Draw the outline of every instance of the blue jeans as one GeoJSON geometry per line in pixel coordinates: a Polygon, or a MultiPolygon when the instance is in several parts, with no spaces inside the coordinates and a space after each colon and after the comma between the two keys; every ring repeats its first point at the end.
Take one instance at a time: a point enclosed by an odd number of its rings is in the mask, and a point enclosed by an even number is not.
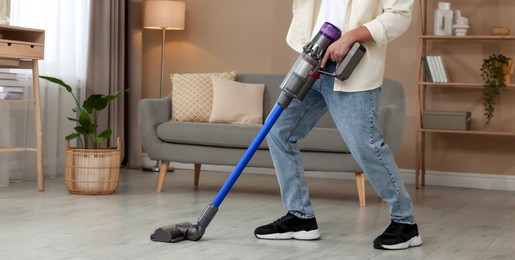
{"type": "MultiPolygon", "coordinates": [[[[340,133],[357,162],[380,197],[387,203],[391,219],[395,222],[409,224],[415,223],[412,201],[399,175],[399,171],[391,151],[385,143],[383,134],[379,127],[377,113],[379,96],[382,89],[378,88],[372,90],[359,92],[347,92],[333,91],[334,78],[322,75],[315,83],[302,102],[295,100],[285,109],[271,130],[267,137],[279,184],[284,207],[291,213],[301,218],[310,218],[315,216],[315,210],[310,201],[308,186],[305,180],[302,160],[300,151],[297,145],[297,141],[303,139],[311,130],[325,113],[329,111],[340,133]]],[[[329,71],[334,70],[334,63],[325,67],[329,71]]]]}

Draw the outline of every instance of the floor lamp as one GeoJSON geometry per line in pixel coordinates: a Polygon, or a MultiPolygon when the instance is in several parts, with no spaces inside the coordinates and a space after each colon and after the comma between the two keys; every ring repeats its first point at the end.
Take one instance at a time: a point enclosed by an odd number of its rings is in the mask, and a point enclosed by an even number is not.
{"type": "MultiPolygon", "coordinates": [[[[161,60],[160,87],[159,92],[159,97],[161,98],[163,94],[164,68],[164,60],[165,42],[166,30],[184,30],[185,18],[185,3],[180,1],[158,0],[146,0],[144,3],[144,29],[156,29],[162,31],[161,60]]],[[[144,167],[143,170],[147,171],[158,172],[160,162],[156,160],[156,164],[152,167],[144,167]]],[[[173,171],[173,169],[169,169],[169,171],[173,171]]]]}

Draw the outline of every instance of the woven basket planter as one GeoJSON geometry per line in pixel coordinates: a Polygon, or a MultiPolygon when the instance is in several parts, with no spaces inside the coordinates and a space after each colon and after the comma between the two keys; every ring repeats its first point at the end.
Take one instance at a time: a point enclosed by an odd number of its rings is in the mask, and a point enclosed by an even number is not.
{"type": "Polygon", "coordinates": [[[99,194],[111,194],[116,191],[119,183],[120,167],[120,138],[117,138],[117,145],[115,148],[91,149],[71,148],[68,141],[67,143],[66,154],[65,181],[68,191],[73,194],[99,194]]]}

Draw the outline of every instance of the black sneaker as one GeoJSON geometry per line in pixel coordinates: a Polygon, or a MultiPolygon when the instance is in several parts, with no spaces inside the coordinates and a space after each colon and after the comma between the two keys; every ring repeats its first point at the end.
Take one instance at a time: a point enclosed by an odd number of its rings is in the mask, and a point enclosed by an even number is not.
{"type": "Polygon", "coordinates": [[[284,216],[270,224],[262,226],[256,228],[254,233],[257,238],[264,239],[287,239],[310,240],[314,240],[320,238],[320,234],[318,228],[316,220],[314,217],[309,219],[301,219],[290,213],[286,213],[288,214],[284,216]]]}
{"type": "Polygon", "coordinates": [[[374,240],[374,248],[379,249],[385,249],[389,250],[404,249],[411,247],[419,246],[423,243],[421,237],[418,232],[418,228],[417,224],[405,224],[397,223],[392,221],[391,223],[383,233],[374,240]]]}

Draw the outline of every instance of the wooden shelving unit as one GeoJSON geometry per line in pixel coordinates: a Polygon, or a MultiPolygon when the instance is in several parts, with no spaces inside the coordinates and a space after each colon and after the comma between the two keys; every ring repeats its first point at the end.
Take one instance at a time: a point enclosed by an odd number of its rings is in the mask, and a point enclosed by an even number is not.
{"type": "MultiPolygon", "coordinates": [[[[515,137],[515,132],[479,130],[468,130],[464,131],[429,129],[422,128],[422,114],[428,106],[426,100],[428,96],[428,89],[440,88],[441,89],[476,89],[481,90],[483,86],[482,82],[457,82],[439,83],[426,81],[426,76],[422,62],[422,57],[428,55],[428,42],[454,42],[465,41],[468,43],[475,43],[479,44],[495,41],[515,41],[515,36],[502,36],[480,35],[458,36],[447,36],[429,35],[427,14],[433,15],[434,7],[428,8],[428,5],[436,6],[438,1],[424,0],[419,0],[420,6],[420,16],[417,59],[418,57],[418,98],[419,112],[417,116],[416,147],[416,188],[425,185],[425,178],[426,134],[450,134],[471,135],[500,136],[515,137]]],[[[508,84],[508,90],[512,91],[515,90],[515,84],[508,84]]]]}
{"type": "Polygon", "coordinates": [[[482,40],[489,41],[493,40],[497,41],[506,40],[515,40],[515,36],[499,36],[483,35],[463,36],[448,36],[428,35],[422,35],[418,36],[422,39],[429,40],[457,40],[455,41],[462,40],[482,40]]]}
{"type": "Polygon", "coordinates": [[[36,29],[27,28],[12,26],[0,25],[0,68],[9,68],[28,69],[32,70],[33,84],[33,97],[28,99],[10,100],[0,100],[0,102],[23,103],[32,103],[34,106],[34,113],[36,140],[36,147],[0,147],[0,152],[20,152],[35,151],[37,154],[37,168],[38,188],[39,192],[44,190],[43,171],[43,157],[42,138],[41,115],[38,60],[44,59],[44,47],[45,31],[36,29]]]}

